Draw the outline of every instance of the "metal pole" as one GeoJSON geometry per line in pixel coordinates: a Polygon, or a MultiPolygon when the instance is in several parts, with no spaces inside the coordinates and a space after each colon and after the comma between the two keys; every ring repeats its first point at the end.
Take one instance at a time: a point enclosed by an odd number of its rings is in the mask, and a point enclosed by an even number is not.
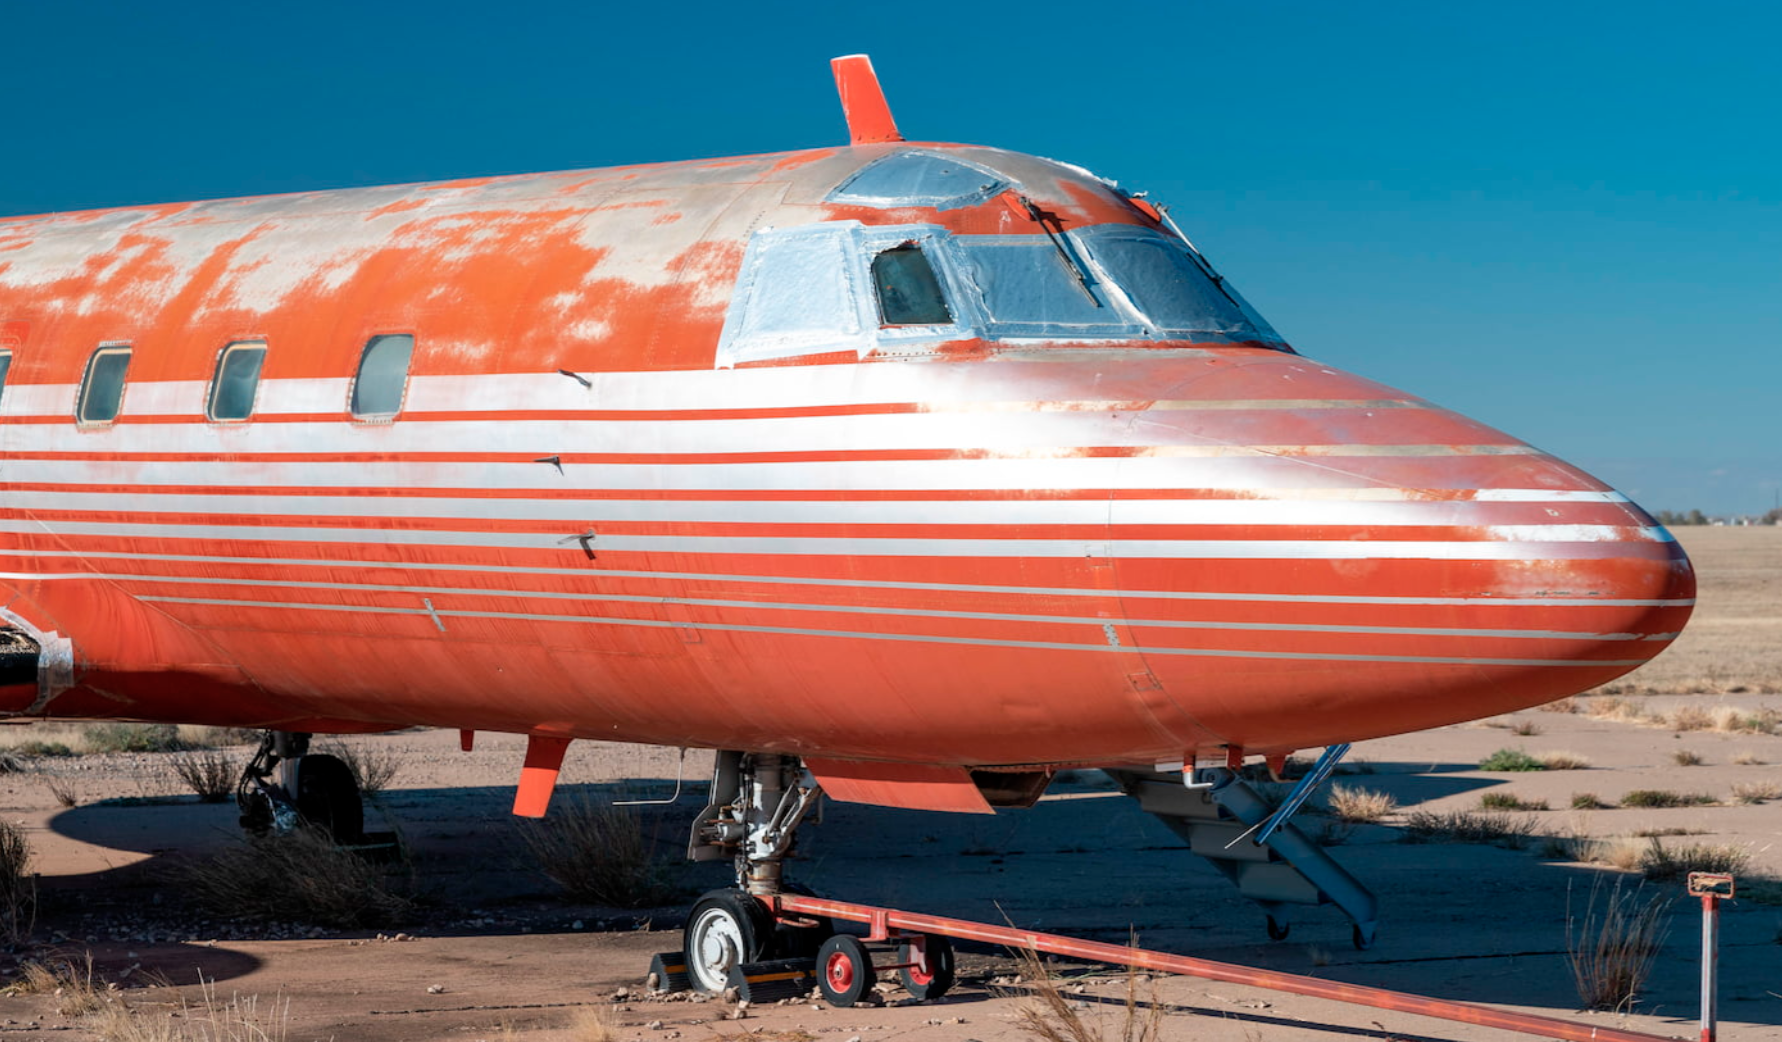
{"type": "Polygon", "coordinates": [[[1702,953],[1700,1042],[1715,1042],[1717,1023],[1717,958],[1718,896],[1705,892],[1702,896],[1702,953]]]}

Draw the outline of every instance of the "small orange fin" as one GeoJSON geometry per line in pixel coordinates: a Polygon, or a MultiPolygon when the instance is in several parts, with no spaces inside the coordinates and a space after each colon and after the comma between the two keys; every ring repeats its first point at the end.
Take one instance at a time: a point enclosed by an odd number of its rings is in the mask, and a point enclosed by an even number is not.
{"type": "Polygon", "coordinates": [[[904,141],[895,123],[869,57],[863,54],[833,58],[832,66],[852,145],[904,141]]]}
{"type": "Polygon", "coordinates": [[[550,736],[530,735],[513,809],[513,815],[538,819],[544,817],[556,784],[570,739],[550,736]]]}

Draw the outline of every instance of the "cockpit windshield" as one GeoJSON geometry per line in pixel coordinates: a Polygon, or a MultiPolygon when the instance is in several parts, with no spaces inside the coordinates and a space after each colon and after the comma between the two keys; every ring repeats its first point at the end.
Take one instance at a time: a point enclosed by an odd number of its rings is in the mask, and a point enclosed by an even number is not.
{"type": "Polygon", "coordinates": [[[1136,335],[1138,325],[1083,287],[1061,261],[1055,248],[1044,236],[955,236],[950,241],[963,255],[967,277],[979,292],[986,317],[994,329],[1006,336],[1076,336],[1098,338],[1136,335]]]}
{"type": "Polygon", "coordinates": [[[1084,230],[1079,238],[1107,279],[1119,288],[1153,331],[1166,335],[1217,334],[1238,339],[1259,339],[1253,324],[1235,299],[1222,289],[1178,240],[1165,238],[1146,229],[1131,226],[1103,225],[1084,230]]]}

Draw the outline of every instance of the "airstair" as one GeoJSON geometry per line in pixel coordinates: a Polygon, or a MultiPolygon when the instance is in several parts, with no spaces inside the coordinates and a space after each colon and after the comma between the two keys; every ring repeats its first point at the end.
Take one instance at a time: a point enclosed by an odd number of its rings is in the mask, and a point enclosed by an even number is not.
{"type": "Polygon", "coordinates": [[[1186,786],[1180,773],[1128,768],[1107,770],[1124,791],[1186,841],[1192,852],[1206,859],[1265,911],[1270,938],[1285,940],[1290,926],[1289,906],[1333,904],[1354,923],[1352,939],[1358,949],[1371,947],[1377,927],[1377,900],[1374,894],[1291,821],[1279,825],[1261,846],[1252,839],[1275,812],[1274,806],[1242,779],[1228,771],[1202,772],[1214,776],[1214,784],[1186,786]]]}

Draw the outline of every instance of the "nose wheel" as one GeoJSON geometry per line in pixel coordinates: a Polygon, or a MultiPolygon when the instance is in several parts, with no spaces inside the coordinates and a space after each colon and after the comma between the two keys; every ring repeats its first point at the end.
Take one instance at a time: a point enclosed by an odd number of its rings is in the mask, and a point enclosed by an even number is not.
{"type": "Polygon", "coordinates": [[[731,970],[739,965],[757,962],[762,958],[764,940],[772,929],[766,911],[756,899],[738,891],[725,890],[708,893],[694,907],[684,932],[684,953],[689,981],[692,987],[708,993],[719,993],[727,987],[731,970]]]}

